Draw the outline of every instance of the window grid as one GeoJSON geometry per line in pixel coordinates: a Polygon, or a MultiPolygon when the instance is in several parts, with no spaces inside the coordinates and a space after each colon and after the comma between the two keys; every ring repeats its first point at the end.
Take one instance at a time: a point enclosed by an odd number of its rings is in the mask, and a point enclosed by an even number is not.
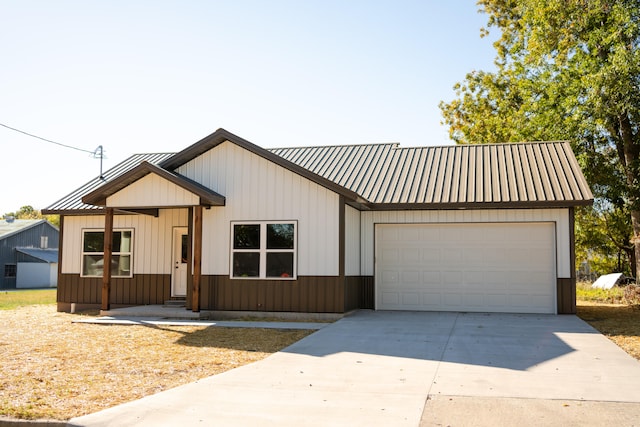
{"type": "MultiPolygon", "coordinates": [[[[133,277],[133,238],[134,233],[133,229],[125,228],[127,229],[113,229],[113,235],[120,234],[119,242],[121,242],[119,250],[113,250],[112,252],[112,277],[127,278],[133,277]],[[122,242],[126,242],[127,250],[122,250],[123,246],[122,242]],[[122,237],[128,232],[129,234],[128,240],[122,237]],[[113,272],[114,267],[116,267],[116,273],[113,272]]],[[[98,265],[100,261],[104,262],[104,251],[87,251],[85,247],[87,233],[95,233],[102,234],[102,239],[104,239],[104,230],[96,229],[83,229],[82,234],[81,276],[82,277],[102,277],[103,273],[103,265],[98,265]],[[94,261],[89,265],[89,260],[94,261]]]]}
{"type": "Polygon", "coordinates": [[[17,265],[15,264],[5,264],[4,267],[4,277],[7,278],[15,278],[17,274],[17,265]]]}
{"type": "Polygon", "coordinates": [[[233,279],[287,280],[297,280],[297,221],[241,221],[241,222],[231,222],[231,254],[230,277],[233,279]],[[276,248],[272,249],[268,249],[268,227],[271,225],[291,225],[293,229],[293,240],[291,249],[276,248]],[[235,248],[236,238],[236,226],[244,226],[260,226],[259,248],[251,248],[247,249],[235,248]],[[236,254],[257,254],[259,257],[259,270],[257,275],[236,274],[236,254]],[[278,254],[291,254],[291,273],[283,272],[278,275],[268,273],[268,261],[277,258],[269,256],[278,254]]]}

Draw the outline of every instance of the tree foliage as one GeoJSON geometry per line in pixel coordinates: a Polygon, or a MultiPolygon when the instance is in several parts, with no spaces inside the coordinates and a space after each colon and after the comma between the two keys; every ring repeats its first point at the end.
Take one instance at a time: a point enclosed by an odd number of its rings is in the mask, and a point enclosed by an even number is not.
{"type": "Polygon", "coordinates": [[[640,3],[636,0],[479,0],[480,9],[488,15],[488,29],[497,28],[502,36],[495,42],[497,71],[493,72],[477,71],[469,73],[462,82],[455,85],[456,99],[439,104],[451,138],[459,143],[511,142],[529,140],[570,140],[596,198],[602,200],[595,209],[579,215],[578,221],[595,220],[608,227],[590,227],[579,222],[578,231],[592,229],[591,236],[580,236],[583,242],[590,242],[598,232],[620,251],[631,246],[632,269],[635,275],[640,257],[640,3]],[[625,217],[625,221],[612,219],[625,217]]]}
{"type": "Polygon", "coordinates": [[[21,207],[21,208],[14,212],[7,213],[3,216],[11,216],[17,219],[45,219],[57,227],[59,227],[60,220],[58,215],[43,215],[39,210],[35,210],[31,205],[26,205],[21,207]]]}

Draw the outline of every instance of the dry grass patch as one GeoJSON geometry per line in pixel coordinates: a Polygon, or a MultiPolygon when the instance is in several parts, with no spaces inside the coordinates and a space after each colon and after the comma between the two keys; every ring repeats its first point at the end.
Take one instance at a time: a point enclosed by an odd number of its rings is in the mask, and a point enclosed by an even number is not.
{"type": "Polygon", "coordinates": [[[87,414],[184,384],[260,360],[308,335],[311,331],[178,326],[159,327],[85,324],[72,322],[76,315],[56,312],[54,305],[39,305],[0,311],[0,352],[3,364],[0,374],[0,415],[27,419],[44,418],[63,420],[87,414]]]}
{"type": "Polygon", "coordinates": [[[612,304],[590,301],[577,301],[577,312],[578,316],[602,333],[636,359],[640,360],[640,307],[622,304],[612,304]]]}

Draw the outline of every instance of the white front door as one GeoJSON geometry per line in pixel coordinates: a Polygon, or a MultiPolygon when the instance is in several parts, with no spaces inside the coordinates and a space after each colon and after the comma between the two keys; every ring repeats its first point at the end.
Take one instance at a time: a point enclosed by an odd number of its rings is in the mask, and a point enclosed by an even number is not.
{"type": "Polygon", "coordinates": [[[171,293],[172,297],[177,297],[186,296],[187,292],[187,273],[188,235],[188,231],[187,227],[175,227],[173,230],[173,246],[172,269],[172,280],[171,293]]]}

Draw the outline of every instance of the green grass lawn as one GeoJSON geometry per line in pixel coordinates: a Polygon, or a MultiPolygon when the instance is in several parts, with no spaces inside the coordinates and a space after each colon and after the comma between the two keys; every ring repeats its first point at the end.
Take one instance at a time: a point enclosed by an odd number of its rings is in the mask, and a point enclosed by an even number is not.
{"type": "Polygon", "coordinates": [[[0,310],[9,310],[24,306],[37,305],[46,305],[50,304],[52,305],[56,303],[56,289],[46,289],[42,290],[20,290],[0,291],[0,310]]]}

